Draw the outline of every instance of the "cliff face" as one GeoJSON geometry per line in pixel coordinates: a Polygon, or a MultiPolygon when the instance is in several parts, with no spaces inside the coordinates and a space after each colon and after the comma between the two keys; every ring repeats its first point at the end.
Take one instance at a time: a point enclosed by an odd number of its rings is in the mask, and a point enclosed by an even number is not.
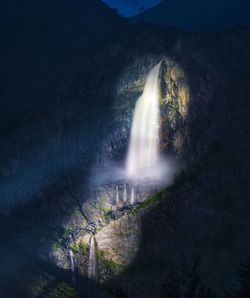
{"type": "MultiPolygon", "coordinates": [[[[74,251],[74,258],[75,270],[84,276],[88,276],[88,269],[91,239],[95,234],[96,257],[97,267],[94,280],[105,281],[109,280],[132,262],[136,255],[139,246],[141,233],[139,210],[144,209],[145,199],[163,186],[151,185],[134,185],[125,180],[114,178],[112,171],[113,163],[118,162],[119,166],[123,168],[132,118],[132,113],[137,99],[142,93],[147,75],[155,64],[162,60],[162,65],[160,77],[161,93],[160,105],[161,115],[161,149],[162,155],[169,154],[175,154],[181,158],[184,154],[183,145],[186,140],[186,120],[188,116],[189,90],[187,79],[183,70],[175,63],[168,58],[160,55],[147,56],[142,59],[138,57],[134,57],[135,62],[124,70],[114,84],[113,95],[115,99],[113,108],[112,131],[107,135],[106,139],[96,153],[96,159],[92,170],[89,175],[89,185],[86,189],[86,201],[77,208],[72,217],[63,223],[64,233],[52,243],[52,250],[49,256],[43,253],[43,258],[65,269],[71,269],[70,251],[74,251]]],[[[170,178],[166,177],[164,185],[169,184],[170,178]]]]}
{"type": "MultiPolygon", "coordinates": [[[[133,61],[114,82],[114,123],[113,130],[104,141],[94,167],[99,169],[110,161],[123,160],[128,140],[133,104],[142,91],[146,76],[151,68],[163,58],[161,77],[161,104],[162,154],[172,153],[186,162],[185,169],[170,187],[155,195],[148,197],[150,192],[143,193],[135,206],[124,202],[119,206],[115,205],[115,184],[92,186],[88,193],[89,201],[82,206],[93,225],[69,242],[69,247],[75,251],[75,260],[76,270],[83,275],[88,275],[88,269],[91,237],[95,233],[96,265],[94,280],[110,282],[113,289],[129,297],[161,297],[166,289],[176,286],[182,292],[183,283],[192,283],[197,274],[201,280],[201,285],[194,289],[193,297],[200,294],[204,285],[223,297],[230,288],[232,283],[237,287],[237,277],[235,269],[239,263],[246,261],[249,255],[245,240],[249,232],[249,223],[246,211],[248,207],[245,175],[250,162],[244,153],[249,146],[246,136],[248,96],[249,94],[247,69],[242,62],[249,63],[247,56],[239,55],[237,64],[233,58],[235,47],[248,48],[248,34],[241,36],[243,44],[239,45],[238,33],[231,32],[221,35],[200,35],[179,38],[175,45],[174,50],[140,58],[135,50],[132,55],[133,61]],[[168,284],[169,276],[179,276],[172,283],[168,284]],[[231,43],[226,57],[224,47],[231,43]],[[238,147],[239,131],[242,137],[239,141],[242,145],[238,147]],[[240,87],[235,92],[235,84],[240,87]],[[235,98],[240,98],[236,105],[235,98]],[[244,160],[244,166],[239,166],[244,160]],[[178,278],[183,281],[178,284],[178,278]]],[[[67,224],[72,228],[78,231],[75,214],[67,224]]],[[[120,200],[123,200],[123,182],[118,182],[120,200]]],[[[190,294],[186,288],[185,296],[190,294]]]]}
{"type": "MultiPolygon", "coordinates": [[[[102,71],[99,75],[97,69],[104,69],[108,70],[109,58],[105,55],[102,60],[97,59],[99,49],[108,45],[124,26],[124,22],[111,10],[100,1],[76,1],[72,3],[68,1],[26,1],[22,3],[15,1],[1,3],[1,54],[0,58],[1,68],[1,129],[1,178],[4,183],[0,193],[2,210],[14,206],[16,202],[32,199],[37,196],[39,191],[56,184],[61,173],[65,173],[75,166],[75,161],[82,163],[82,168],[87,168],[91,157],[88,150],[97,141],[87,131],[99,129],[95,122],[94,114],[112,103],[112,99],[102,87],[104,82],[102,77],[109,76],[102,71]],[[104,97],[108,97],[108,102],[104,103],[104,97]],[[43,162],[50,159],[49,165],[43,162]],[[95,81],[95,89],[91,84],[95,81]]],[[[99,121],[104,121],[107,115],[102,118],[100,113],[99,121]]]]}
{"type": "MultiPolygon", "coordinates": [[[[18,279],[17,288],[22,290],[34,286],[37,291],[27,295],[39,296],[40,291],[46,296],[46,289],[51,290],[51,297],[77,295],[73,287],[82,295],[87,287],[86,281],[104,297],[124,295],[128,297],[174,297],[173,288],[184,291],[185,297],[201,297],[202,289],[197,287],[194,293],[187,292],[198,275],[203,284],[223,296],[236,280],[235,268],[249,257],[246,239],[249,232],[248,202],[249,134],[249,30],[237,30],[216,34],[185,34],[173,29],[165,29],[145,24],[132,26],[126,25],[115,15],[111,22],[86,25],[78,14],[71,27],[55,27],[55,32],[64,33],[53,44],[54,34],[49,37],[49,41],[37,37],[36,41],[40,47],[34,52],[31,43],[34,37],[26,39],[26,46],[17,51],[15,41],[3,36],[6,47],[13,42],[13,52],[4,51],[5,70],[7,74],[2,83],[5,106],[3,117],[1,159],[2,195],[5,215],[1,217],[1,229],[4,249],[2,255],[12,259],[12,253],[18,257],[6,279],[7,294],[10,290],[14,272],[22,272],[22,268],[31,262],[24,284],[18,279]],[[141,95],[147,74],[162,59],[161,78],[161,151],[163,155],[171,155],[181,160],[184,170],[170,186],[166,176],[166,185],[153,189],[147,185],[140,189],[135,189],[135,202],[131,202],[131,185],[127,184],[127,201],[124,196],[124,181],[109,182],[109,174],[104,171],[105,179],[95,180],[96,174],[114,163],[123,165],[127,147],[132,115],[136,99],[141,95]],[[100,281],[108,288],[108,293],[99,287],[100,281]],[[20,94],[24,104],[17,105],[20,94]],[[65,43],[70,35],[74,43],[65,43]],[[15,85],[14,89],[3,82],[10,82],[15,85]],[[52,294],[54,285],[60,294],[52,294]],[[14,208],[9,212],[7,206],[14,204],[14,208]],[[118,187],[119,203],[115,201],[118,187]],[[35,68],[39,70],[35,74],[29,71],[35,68]]],[[[11,29],[23,38],[26,34],[20,34],[16,27],[11,29]]],[[[30,27],[23,26],[26,32],[30,32],[30,27]]],[[[36,28],[40,32],[39,23],[36,28]]]]}

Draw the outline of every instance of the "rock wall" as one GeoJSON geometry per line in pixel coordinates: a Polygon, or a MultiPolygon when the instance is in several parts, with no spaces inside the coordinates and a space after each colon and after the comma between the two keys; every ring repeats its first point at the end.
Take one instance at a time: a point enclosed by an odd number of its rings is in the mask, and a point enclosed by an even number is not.
{"type": "MultiPolygon", "coordinates": [[[[86,28],[82,22],[74,24],[69,31],[67,26],[59,29],[64,32],[55,43],[53,34],[47,39],[38,40],[42,47],[38,52],[34,52],[27,34],[21,34],[19,42],[26,40],[26,46],[14,53],[15,60],[6,50],[3,61],[13,61],[6,66],[3,78],[14,84],[2,84],[6,109],[1,122],[11,117],[11,124],[2,128],[1,169],[2,186],[0,194],[4,202],[15,207],[9,214],[4,207],[7,215],[1,219],[2,240],[6,246],[24,254],[30,262],[35,257],[45,261],[44,272],[51,266],[71,276],[72,264],[69,252],[74,254],[75,274],[81,278],[88,275],[90,239],[95,234],[97,268],[95,280],[113,282],[112,288],[120,288],[125,297],[157,297],[162,295],[163,285],[184,262],[188,265],[199,259],[198,274],[205,284],[223,296],[236,279],[235,268],[249,257],[248,246],[246,242],[249,232],[249,189],[248,185],[249,161],[249,29],[236,29],[221,33],[187,34],[171,28],[166,29],[145,24],[134,26],[118,24],[105,26],[89,24],[86,28]],[[184,160],[186,169],[167,190],[154,196],[146,190],[141,192],[135,204],[123,203],[115,205],[115,185],[91,184],[92,173],[113,161],[120,162],[124,160],[135,102],[142,92],[146,77],[152,67],[163,59],[161,82],[161,154],[172,154],[184,160]],[[74,43],[66,43],[72,36],[74,43]],[[29,69],[40,69],[35,74],[29,69]],[[19,98],[24,98],[25,104],[20,103],[19,98]],[[15,106],[17,113],[10,113],[15,106]],[[16,201],[22,202],[17,208],[16,201]]],[[[118,181],[121,199],[123,181],[118,181]]],[[[5,33],[4,42],[8,44],[10,39],[5,33]]],[[[47,29],[47,20],[40,19],[47,29]]],[[[40,25],[35,28],[40,33],[40,25]]]]}

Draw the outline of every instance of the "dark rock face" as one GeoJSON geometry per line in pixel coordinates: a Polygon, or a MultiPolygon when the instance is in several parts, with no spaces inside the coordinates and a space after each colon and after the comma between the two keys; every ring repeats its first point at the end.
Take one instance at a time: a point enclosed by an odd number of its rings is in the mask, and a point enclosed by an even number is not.
{"type": "Polygon", "coordinates": [[[95,121],[95,113],[102,110],[112,102],[109,92],[102,89],[104,72],[97,74],[99,69],[107,69],[108,57],[98,60],[98,52],[100,48],[108,45],[110,41],[122,27],[123,23],[115,14],[99,1],[74,1],[74,4],[69,1],[26,1],[25,5],[16,0],[2,5],[1,32],[1,97],[2,101],[1,114],[1,173],[3,184],[1,191],[1,205],[12,205],[19,200],[28,199],[38,194],[41,188],[46,188],[57,181],[58,176],[76,165],[75,161],[82,164],[82,168],[87,168],[90,158],[88,151],[97,141],[91,138],[99,128],[95,121]],[[98,14],[97,19],[89,17],[98,14]],[[104,97],[109,98],[105,105],[104,97]],[[50,159],[50,165],[44,163],[50,159]],[[91,85],[96,81],[95,88],[91,85]],[[87,134],[91,129],[93,134],[87,134]],[[101,30],[100,36],[96,38],[101,30]]]}
{"type": "Polygon", "coordinates": [[[218,294],[224,297],[227,291],[231,291],[232,284],[236,286],[236,280],[235,269],[240,262],[245,262],[249,258],[248,243],[249,228],[248,207],[248,183],[246,178],[249,167],[249,159],[246,153],[249,149],[249,145],[247,128],[249,121],[248,113],[249,109],[249,74],[245,65],[249,65],[249,59],[245,54],[249,52],[249,32],[240,42],[235,31],[220,35],[208,34],[195,36],[178,40],[179,45],[174,54],[175,60],[184,69],[190,89],[190,101],[187,119],[184,127],[187,131],[183,146],[183,153],[188,163],[186,173],[174,189],[165,196],[166,200],[142,217],[142,237],[138,257],[131,267],[131,271],[126,272],[117,283],[124,281],[124,290],[130,297],[151,297],[161,293],[161,286],[170,268],[178,268],[181,262],[189,267],[197,260],[199,267],[198,271],[205,285],[213,289],[218,294]],[[125,279],[131,284],[132,292],[127,292],[125,279]],[[234,50],[240,54],[233,55],[234,50]],[[133,275],[134,270],[138,273],[133,275]],[[143,283],[144,287],[139,286],[143,283]]]}
{"type": "MultiPolygon", "coordinates": [[[[244,33],[239,40],[237,31],[221,35],[207,34],[179,38],[175,44],[176,48],[167,55],[165,51],[154,56],[141,58],[134,55],[134,62],[119,77],[115,94],[115,126],[108,142],[115,144],[110,147],[104,144],[101,150],[103,158],[99,158],[100,165],[109,160],[122,158],[128,134],[132,108],[132,104],[141,92],[146,75],[151,67],[159,61],[160,57],[166,56],[162,72],[162,96],[161,103],[163,136],[168,135],[163,151],[177,154],[187,162],[186,171],[172,189],[164,195],[164,201],[148,212],[130,218],[122,213],[111,218],[111,222],[106,222],[96,236],[97,246],[100,241],[101,261],[99,276],[100,280],[111,279],[112,273],[118,275],[119,271],[109,272],[111,260],[117,266],[128,265],[128,271],[115,278],[112,288],[118,286],[130,297],[151,297],[156,294],[160,297],[162,289],[169,272],[179,270],[180,265],[191,269],[197,261],[197,272],[203,284],[223,296],[237,279],[235,269],[240,262],[244,262],[249,256],[245,240],[249,232],[248,225],[247,179],[245,181],[249,165],[248,157],[240,155],[249,148],[246,130],[240,142],[243,147],[239,146],[238,130],[243,131],[248,122],[247,113],[249,89],[246,93],[241,93],[249,81],[247,68],[241,59],[248,65],[248,57],[241,54],[236,65],[234,58],[235,45],[240,48],[249,48],[249,35],[244,33]],[[239,87],[240,98],[235,107],[233,104],[235,97],[234,81],[239,87]],[[241,116],[235,120],[238,125],[238,129],[232,123],[232,110],[239,111],[241,116]],[[123,230],[131,232],[130,224],[135,220],[134,233],[124,236],[123,230]],[[127,255],[126,262],[117,259],[117,255],[127,255]],[[131,249],[138,253],[138,257],[130,254],[131,249]],[[229,52],[225,55],[229,42],[231,46],[229,52]],[[228,141],[234,137],[233,145],[228,141]],[[138,237],[141,243],[138,247],[138,237]],[[105,259],[107,267],[103,266],[105,259]],[[222,57],[217,53],[223,53],[222,57]]],[[[78,237],[78,242],[87,245],[90,236],[78,237]]],[[[78,262],[79,269],[84,274],[81,257],[78,262]]],[[[101,206],[105,200],[103,195],[97,206],[101,206]]],[[[99,217],[106,218],[103,212],[99,217]]]]}
{"type": "MultiPolygon", "coordinates": [[[[11,22],[8,26],[10,34],[4,33],[1,37],[3,44],[1,87],[3,106],[1,121],[1,180],[2,214],[10,206],[14,207],[1,221],[2,242],[5,247],[26,257],[23,267],[30,259],[37,269],[42,261],[41,271],[34,270],[39,278],[41,272],[49,272],[52,279],[56,277],[82,293],[82,288],[71,281],[71,264],[69,249],[74,252],[76,280],[81,284],[82,275],[86,275],[88,267],[90,237],[95,234],[99,264],[99,276],[102,281],[112,280],[112,289],[129,297],[161,297],[170,273],[175,272],[183,265],[190,269],[197,261],[197,273],[201,278],[203,284],[223,296],[236,280],[235,269],[239,263],[250,257],[246,240],[249,233],[249,193],[248,188],[249,156],[249,67],[250,37],[249,30],[234,30],[222,33],[186,34],[173,29],[165,29],[145,24],[132,26],[127,25],[100,3],[92,1],[83,19],[79,9],[65,1],[56,19],[48,18],[54,25],[52,31],[47,28],[44,16],[40,15],[34,29],[28,24],[21,23],[20,28],[11,22]],[[161,74],[161,149],[164,154],[173,154],[183,160],[186,166],[185,171],[169,190],[162,193],[159,204],[153,198],[140,206],[114,208],[109,204],[114,198],[114,186],[86,187],[92,168],[96,170],[111,161],[122,162],[125,156],[134,105],[143,88],[147,73],[162,59],[163,63],[161,74]],[[102,21],[87,17],[93,10],[104,17],[102,21]],[[16,201],[23,202],[17,206],[16,201]]],[[[27,275],[27,282],[17,286],[25,292],[31,278],[27,275]]],[[[56,2],[51,6],[44,5],[47,14],[47,6],[53,17],[56,2]]],[[[28,5],[29,9],[39,12],[43,10],[28,5]]],[[[25,9],[20,15],[31,15],[30,11],[25,9]]],[[[3,256],[13,257],[3,249],[3,256]]],[[[40,286],[44,290],[50,279],[40,286]]],[[[93,287],[99,290],[99,286],[93,280],[93,287]]],[[[8,292],[10,283],[7,278],[6,286],[8,292]]],[[[100,290],[101,295],[109,295],[100,290]]],[[[10,272],[9,279],[14,278],[10,272]]]]}

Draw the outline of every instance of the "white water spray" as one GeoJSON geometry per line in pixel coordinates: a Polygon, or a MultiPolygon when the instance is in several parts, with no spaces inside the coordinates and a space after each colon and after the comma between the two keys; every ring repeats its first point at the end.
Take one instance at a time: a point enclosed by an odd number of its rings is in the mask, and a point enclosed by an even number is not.
{"type": "Polygon", "coordinates": [[[116,197],[116,205],[119,205],[119,192],[118,185],[116,185],[115,195],[116,197]]]}
{"type": "Polygon", "coordinates": [[[124,185],[124,191],[123,198],[124,202],[127,202],[127,187],[125,182],[124,185]]]}
{"type": "Polygon", "coordinates": [[[146,178],[151,178],[152,173],[159,163],[159,99],[160,95],[159,86],[159,74],[161,62],[151,70],[151,71],[147,78],[143,93],[141,97],[137,101],[134,113],[127,157],[126,164],[126,171],[128,178],[137,179],[150,175],[146,178]]]}
{"type": "Polygon", "coordinates": [[[69,252],[71,264],[72,278],[73,283],[75,283],[75,271],[74,258],[74,254],[72,250],[70,248],[69,252]]]}
{"type": "Polygon", "coordinates": [[[132,206],[135,202],[135,190],[133,186],[131,189],[131,195],[130,202],[132,206]]]}
{"type": "Polygon", "coordinates": [[[88,277],[93,279],[94,278],[96,277],[97,273],[97,267],[96,250],[96,242],[94,234],[90,239],[89,257],[88,270],[88,277]]]}

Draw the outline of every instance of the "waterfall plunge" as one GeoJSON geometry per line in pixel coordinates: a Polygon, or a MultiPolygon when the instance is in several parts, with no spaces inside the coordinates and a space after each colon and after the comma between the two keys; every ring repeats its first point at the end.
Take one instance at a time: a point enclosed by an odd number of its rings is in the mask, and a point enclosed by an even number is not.
{"type": "Polygon", "coordinates": [[[72,280],[74,284],[75,282],[75,271],[74,258],[74,254],[72,250],[70,249],[69,251],[71,264],[72,276],[72,280]]]}
{"type": "Polygon", "coordinates": [[[161,62],[152,69],[147,78],[142,96],[137,100],[135,109],[133,119],[128,152],[126,163],[126,172],[128,177],[133,179],[148,178],[153,178],[153,176],[157,175],[157,167],[159,163],[159,98],[160,94],[159,87],[159,74],[161,62]]]}
{"type": "Polygon", "coordinates": [[[118,185],[116,185],[115,189],[115,193],[116,205],[119,205],[119,192],[118,185]]]}
{"type": "Polygon", "coordinates": [[[132,206],[135,202],[135,190],[133,186],[131,189],[131,194],[130,203],[132,206]]]}
{"type": "Polygon", "coordinates": [[[124,183],[124,187],[123,200],[124,203],[127,202],[127,188],[126,183],[124,183]]]}
{"type": "Polygon", "coordinates": [[[89,257],[88,270],[88,277],[94,279],[96,277],[97,273],[97,267],[96,250],[96,244],[95,237],[93,234],[90,239],[89,257]]]}

